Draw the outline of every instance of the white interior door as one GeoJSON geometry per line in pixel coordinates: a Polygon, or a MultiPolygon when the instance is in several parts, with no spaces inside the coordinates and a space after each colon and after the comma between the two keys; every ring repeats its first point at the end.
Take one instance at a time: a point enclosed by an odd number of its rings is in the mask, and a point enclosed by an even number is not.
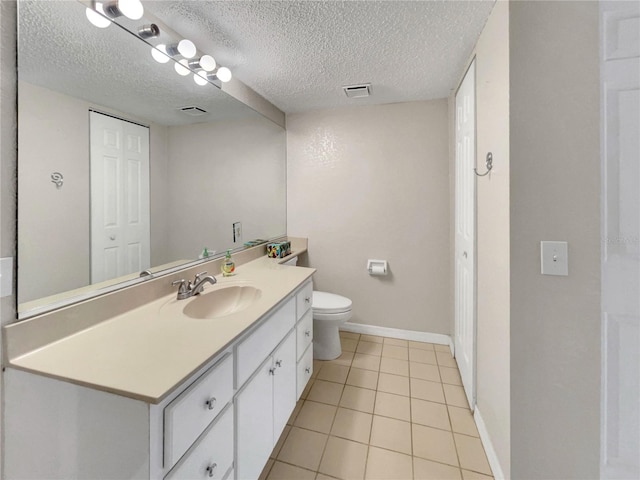
{"type": "Polygon", "coordinates": [[[602,256],[602,352],[601,479],[640,479],[640,2],[601,2],[601,11],[602,155],[602,229],[603,233],[602,256]]]}
{"type": "Polygon", "coordinates": [[[456,95],[455,108],[455,123],[456,153],[455,176],[455,325],[454,351],[470,409],[475,409],[476,308],[475,239],[476,217],[475,212],[475,175],[474,171],[476,151],[475,76],[475,59],[470,66],[456,95]]]}
{"type": "Polygon", "coordinates": [[[91,204],[91,282],[96,283],[144,270],[150,267],[149,163],[149,128],[95,112],[90,112],[91,204]]]}

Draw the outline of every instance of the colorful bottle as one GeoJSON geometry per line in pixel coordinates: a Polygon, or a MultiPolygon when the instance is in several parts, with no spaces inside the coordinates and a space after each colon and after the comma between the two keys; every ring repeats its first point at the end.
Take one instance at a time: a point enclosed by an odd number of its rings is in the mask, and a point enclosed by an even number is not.
{"type": "Polygon", "coordinates": [[[235,264],[231,257],[231,250],[227,250],[225,258],[221,266],[221,269],[223,276],[231,276],[235,274],[235,264]]]}

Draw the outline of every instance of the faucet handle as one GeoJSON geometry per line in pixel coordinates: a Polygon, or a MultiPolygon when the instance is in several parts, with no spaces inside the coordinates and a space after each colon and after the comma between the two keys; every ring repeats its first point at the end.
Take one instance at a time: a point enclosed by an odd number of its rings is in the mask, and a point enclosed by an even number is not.
{"type": "Polygon", "coordinates": [[[200,279],[200,278],[208,273],[207,271],[203,271],[203,272],[196,274],[195,277],[194,283],[197,283],[200,279]]]}
{"type": "Polygon", "coordinates": [[[178,293],[187,293],[189,289],[189,283],[191,283],[183,279],[179,280],[177,280],[172,282],[172,286],[180,285],[179,286],[178,293]]]}

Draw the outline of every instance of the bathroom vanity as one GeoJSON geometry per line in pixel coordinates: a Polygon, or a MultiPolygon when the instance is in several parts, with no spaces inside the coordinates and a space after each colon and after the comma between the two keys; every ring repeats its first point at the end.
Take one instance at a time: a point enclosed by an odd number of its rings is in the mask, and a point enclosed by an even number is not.
{"type": "MultiPolygon", "coordinates": [[[[19,328],[36,328],[21,322],[5,329],[11,355],[5,374],[5,478],[86,479],[90,478],[129,479],[257,479],[313,371],[311,296],[314,269],[279,265],[276,260],[261,257],[238,267],[236,277],[221,278],[212,286],[207,285],[201,295],[178,301],[173,292],[79,331],[69,332],[59,339],[33,349],[21,351],[16,345],[23,338],[19,328]],[[252,287],[254,296],[230,315],[200,307],[213,298],[223,298],[222,289],[252,287]]],[[[75,320],[72,305],[67,313],[71,325],[75,320]]],[[[154,280],[169,282],[173,276],[154,280]]]]}

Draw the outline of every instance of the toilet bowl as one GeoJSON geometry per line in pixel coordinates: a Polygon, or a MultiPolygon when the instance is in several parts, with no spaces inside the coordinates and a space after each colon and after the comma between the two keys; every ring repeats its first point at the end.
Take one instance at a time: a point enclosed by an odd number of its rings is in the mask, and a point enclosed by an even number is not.
{"type": "Polygon", "coordinates": [[[339,327],[352,317],[352,301],[345,297],[330,293],[318,291],[313,291],[312,307],[313,315],[313,344],[314,358],[320,360],[332,360],[339,357],[342,353],[339,332],[339,327]]]}

